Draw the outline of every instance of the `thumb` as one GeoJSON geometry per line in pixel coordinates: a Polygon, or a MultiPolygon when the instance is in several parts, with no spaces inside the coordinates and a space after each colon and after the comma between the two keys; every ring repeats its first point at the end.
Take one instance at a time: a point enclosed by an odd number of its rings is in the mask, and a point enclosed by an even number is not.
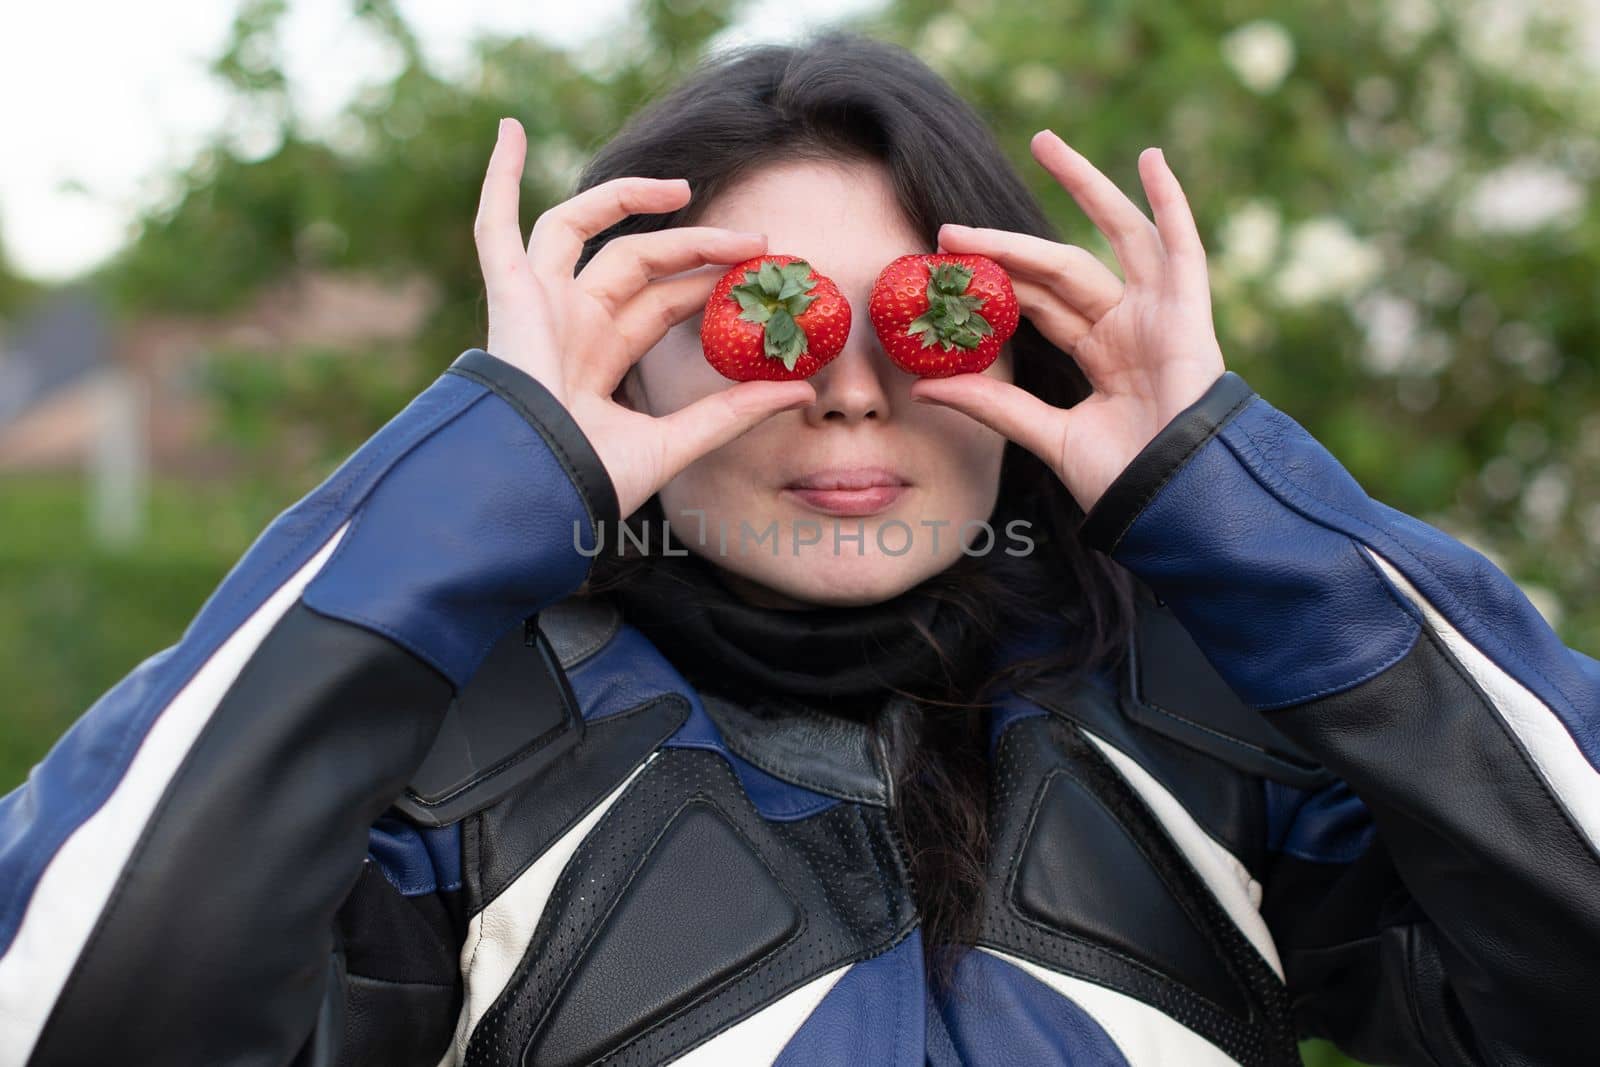
{"type": "Polygon", "coordinates": [[[739,436],[774,413],[815,401],[815,390],[808,380],[747,381],[719,390],[657,420],[663,438],[664,478],[669,479],[700,457],[739,436]]]}
{"type": "Polygon", "coordinates": [[[911,395],[918,401],[936,403],[958,410],[1026,448],[1052,467],[1059,461],[1066,412],[1047,403],[1021,387],[981,373],[965,373],[942,378],[923,378],[911,386],[911,395]]]}

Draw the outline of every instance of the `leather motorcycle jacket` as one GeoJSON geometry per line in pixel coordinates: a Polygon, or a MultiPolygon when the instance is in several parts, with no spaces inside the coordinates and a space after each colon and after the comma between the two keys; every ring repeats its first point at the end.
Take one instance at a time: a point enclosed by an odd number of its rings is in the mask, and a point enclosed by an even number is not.
{"type": "Polygon", "coordinates": [[[1322,1035],[1369,1063],[1505,1065],[1591,1062],[1587,1015],[1600,987],[1600,663],[1564,645],[1509,578],[1460,541],[1368,497],[1325,448],[1230,371],[1158,433],[1088,514],[1078,536],[1132,572],[1142,591],[1133,646],[1116,671],[1017,686],[990,713],[991,861],[978,944],[960,959],[951,996],[929,995],[905,847],[893,828],[892,733],[811,707],[756,706],[696,688],[611,599],[578,597],[598,529],[621,518],[608,476],[579,427],[542,384],[474,348],[257,538],[175,645],[150,657],[102,697],[0,805],[0,1064],[1019,1064],[1295,1064],[1297,1038],[1322,1035]]]}

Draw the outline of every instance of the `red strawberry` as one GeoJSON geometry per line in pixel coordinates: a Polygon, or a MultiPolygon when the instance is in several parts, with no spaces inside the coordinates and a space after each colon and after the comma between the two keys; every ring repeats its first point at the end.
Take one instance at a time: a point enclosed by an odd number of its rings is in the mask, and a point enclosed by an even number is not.
{"type": "Polygon", "coordinates": [[[719,281],[707,301],[700,334],[704,354],[712,367],[732,380],[789,380],[809,377],[841,352],[851,328],[851,309],[833,281],[813,271],[807,262],[792,255],[768,254],[752,258],[730,269],[719,281]]]}
{"type": "Polygon", "coordinates": [[[1009,277],[997,262],[980,254],[907,254],[890,262],[878,275],[869,298],[869,318],[887,354],[900,368],[923,377],[942,377],[985,370],[997,357],[1002,344],[1014,334],[1019,322],[1019,306],[1009,277]]]}

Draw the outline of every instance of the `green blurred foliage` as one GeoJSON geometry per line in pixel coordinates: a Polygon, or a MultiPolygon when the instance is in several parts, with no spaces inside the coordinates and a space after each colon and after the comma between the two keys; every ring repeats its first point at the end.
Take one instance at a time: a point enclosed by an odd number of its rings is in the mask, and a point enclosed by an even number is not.
{"type": "Polygon", "coordinates": [[[10,790],[77,716],[138,663],[176,640],[247,544],[284,506],[283,485],[241,482],[209,487],[162,483],[153,494],[145,538],[136,550],[118,551],[101,548],[90,539],[86,497],[76,480],[57,476],[11,477],[0,487],[0,690],[5,698],[5,727],[0,732],[0,790],[10,790]]]}
{"type": "MultiPolygon", "coordinates": [[[[1035,130],[1053,127],[1142,204],[1134,160],[1146,145],[1161,145],[1187,192],[1209,253],[1218,331],[1230,366],[1326,445],[1373,496],[1468,541],[1517,578],[1571,646],[1600,653],[1600,321],[1596,309],[1600,208],[1589,194],[1600,166],[1600,92],[1562,3],[1477,0],[1110,1],[890,0],[856,25],[913,49],[973,102],[1059,226],[1061,236],[1113,260],[1108,246],[1026,148],[1035,130]]],[[[6,731],[0,785],[3,789],[96,694],[181,631],[215,581],[272,514],[310,486],[464,348],[482,342],[486,322],[471,224],[498,117],[518,116],[529,136],[522,225],[570,193],[579,166],[641,103],[685,74],[754,5],[725,0],[639,0],[631,17],[572,52],[529,37],[480,39],[467,75],[452,81],[432,72],[393,0],[356,0],[351,8],[395,56],[397,74],[360,92],[326,138],[305,130],[282,67],[283,0],[246,0],[212,71],[234,91],[239,116],[172,179],[172,193],[141,219],[136,240],[95,276],[123,314],[229,311],[299,265],[432,277],[444,296],[411,344],[355,357],[317,351],[261,362],[248,349],[216,353],[200,378],[225,414],[222,437],[247,457],[247,476],[205,503],[199,487],[161,487],[146,549],[110,558],[85,543],[72,489],[50,481],[7,486],[0,521],[0,687],[30,719],[6,731]],[[237,131],[270,129],[268,150],[237,131]],[[15,530],[44,531],[19,546],[15,530]]],[[[27,288],[0,273],[0,304],[27,288]]],[[[1313,1042],[1307,1063],[1345,1062],[1313,1042]]]]}
{"type": "Polygon", "coordinates": [[[1185,188],[1208,250],[1219,335],[1230,366],[1327,445],[1371,495],[1479,547],[1523,584],[1573,647],[1600,651],[1600,317],[1595,306],[1600,267],[1600,206],[1588,193],[1600,165],[1600,93],[1563,4],[1336,0],[1101,3],[898,0],[870,25],[906,44],[950,78],[985,115],[1068,239],[1114,262],[1106,242],[1026,148],[1033,131],[1052,127],[1144,206],[1134,162],[1144,146],[1160,145],[1185,188]]]}
{"type": "Polygon", "coordinates": [[[0,323],[15,317],[30,307],[40,294],[41,286],[15,272],[9,264],[3,232],[0,232],[0,323]]]}

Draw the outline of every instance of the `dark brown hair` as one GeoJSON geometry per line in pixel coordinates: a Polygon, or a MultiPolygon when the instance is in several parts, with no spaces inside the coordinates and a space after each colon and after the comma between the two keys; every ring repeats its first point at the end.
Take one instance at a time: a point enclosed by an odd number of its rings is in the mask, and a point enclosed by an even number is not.
{"type": "MultiPolygon", "coordinates": [[[[1058,240],[1053,228],[977,113],[941,78],[908,50],[858,33],[833,30],[792,45],[753,45],[717,54],[637,114],[595,154],[578,179],[575,193],[621,175],[688,179],[694,196],[679,212],[630,216],[587,242],[578,269],[615,236],[693,224],[715,197],[757,166],[798,159],[869,160],[885,166],[901,209],[931,250],[942,222],[1000,228],[1058,240]]],[[[966,554],[922,586],[969,616],[972,630],[988,642],[1067,618],[1066,640],[1046,655],[1015,662],[992,677],[953,677],[946,693],[918,703],[924,709],[896,770],[894,820],[906,844],[932,982],[943,992],[962,949],[977,937],[988,861],[988,696],[1046,671],[1091,671],[1115,664],[1125,652],[1133,611],[1133,588],[1128,572],[1074,537],[1083,512],[1048,466],[1014,443],[1007,443],[991,527],[998,533],[1013,519],[1025,519],[1036,546],[1027,558],[966,554]]],[[[1069,408],[1091,392],[1077,365],[1024,319],[1011,340],[1015,383],[1052,404],[1069,408]]],[[[595,596],[626,582],[651,556],[605,552],[597,557],[584,593],[595,596]]],[[[659,499],[654,497],[628,521],[662,528],[659,499]]]]}

